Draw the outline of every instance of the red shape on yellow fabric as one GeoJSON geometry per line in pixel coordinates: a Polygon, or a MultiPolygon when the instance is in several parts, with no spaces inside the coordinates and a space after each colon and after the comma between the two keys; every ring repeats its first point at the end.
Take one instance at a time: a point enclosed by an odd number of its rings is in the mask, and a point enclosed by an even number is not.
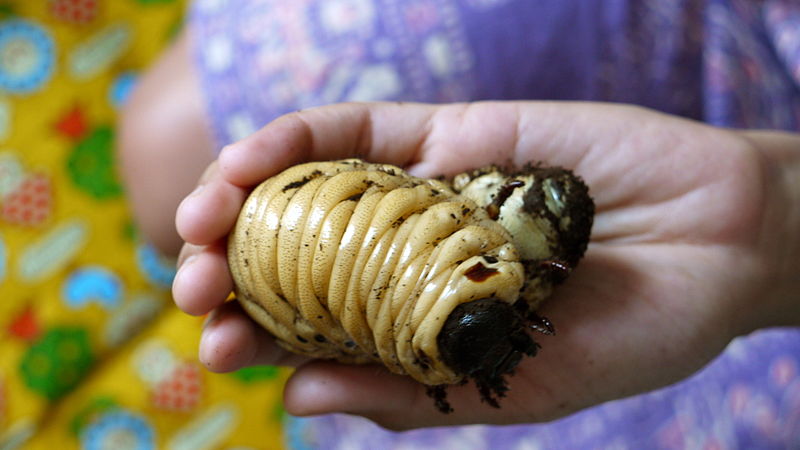
{"type": "Polygon", "coordinates": [[[50,10],[52,15],[63,21],[76,24],[85,24],[96,18],[98,4],[97,0],[50,0],[50,10]]]}
{"type": "Polygon", "coordinates": [[[83,109],[80,106],[76,105],[59,119],[55,126],[58,131],[65,136],[75,141],[81,139],[87,132],[89,127],[88,126],[83,109]]]}
{"type": "Polygon", "coordinates": [[[52,198],[50,181],[44,174],[36,173],[30,175],[13,191],[3,199],[2,212],[2,218],[9,223],[28,226],[36,226],[45,221],[50,216],[52,198]]]}
{"type": "Polygon", "coordinates": [[[187,412],[193,410],[199,402],[201,397],[201,374],[200,370],[196,364],[189,362],[184,362],[176,367],[170,375],[159,383],[155,388],[152,394],[152,399],[153,403],[157,408],[172,411],[178,411],[187,412]]]}
{"type": "Polygon", "coordinates": [[[41,329],[32,307],[29,304],[10,324],[8,327],[8,331],[11,335],[27,341],[32,341],[39,336],[41,329]]]}

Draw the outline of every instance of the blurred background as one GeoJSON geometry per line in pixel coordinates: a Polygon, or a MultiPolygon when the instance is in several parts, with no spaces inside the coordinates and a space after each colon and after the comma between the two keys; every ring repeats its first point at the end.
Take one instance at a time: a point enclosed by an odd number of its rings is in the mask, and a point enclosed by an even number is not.
{"type": "Polygon", "coordinates": [[[116,171],[114,153],[116,116],[142,71],[180,30],[186,4],[177,0],[0,0],[0,449],[33,448],[145,449],[150,448],[280,448],[281,386],[286,374],[271,367],[256,367],[225,375],[210,374],[197,362],[196,351],[202,319],[179,314],[168,295],[175,262],[164,259],[137,234],[116,171]]]}

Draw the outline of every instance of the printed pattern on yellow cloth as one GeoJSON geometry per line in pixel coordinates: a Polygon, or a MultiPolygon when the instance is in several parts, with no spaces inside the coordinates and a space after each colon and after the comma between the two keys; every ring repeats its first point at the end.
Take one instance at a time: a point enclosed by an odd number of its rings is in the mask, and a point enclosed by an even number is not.
{"type": "Polygon", "coordinates": [[[226,375],[209,374],[196,360],[201,320],[182,315],[174,308],[168,293],[175,266],[138,238],[114,166],[115,123],[118,111],[141,72],[179,30],[186,4],[173,0],[82,0],[0,1],[0,448],[188,448],[280,448],[281,392],[286,373],[270,367],[252,368],[226,375]]]}

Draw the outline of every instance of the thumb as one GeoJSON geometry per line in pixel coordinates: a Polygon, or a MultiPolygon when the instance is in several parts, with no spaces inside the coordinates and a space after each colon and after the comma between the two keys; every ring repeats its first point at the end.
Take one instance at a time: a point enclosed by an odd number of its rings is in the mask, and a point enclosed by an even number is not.
{"type": "Polygon", "coordinates": [[[499,410],[481,402],[477,391],[472,384],[447,387],[447,401],[453,406],[453,413],[443,413],[437,407],[434,399],[428,395],[428,387],[407,376],[392,374],[382,367],[373,365],[364,366],[346,365],[334,362],[317,360],[304,365],[297,369],[287,382],[284,393],[284,404],[288,413],[297,416],[309,416],[334,413],[343,413],[361,416],[371,420],[385,428],[396,431],[427,427],[476,423],[506,423],[514,411],[513,405],[499,410]]]}
{"type": "Polygon", "coordinates": [[[437,421],[452,415],[446,415],[435,409],[434,400],[426,395],[426,387],[410,378],[390,373],[382,367],[373,365],[365,366],[346,365],[328,361],[315,361],[298,368],[287,382],[284,393],[284,402],[287,412],[296,416],[308,416],[335,413],[343,413],[362,416],[371,420],[386,428],[393,430],[402,430],[427,426],[438,425],[437,421]]]}

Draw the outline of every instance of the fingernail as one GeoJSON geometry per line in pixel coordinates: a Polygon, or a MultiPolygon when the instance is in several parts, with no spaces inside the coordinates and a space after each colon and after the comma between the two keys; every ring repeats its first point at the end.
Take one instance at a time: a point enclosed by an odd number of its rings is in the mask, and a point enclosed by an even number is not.
{"type": "Polygon", "coordinates": [[[204,183],[200,184],[198,184],[195,188],[187,197],[193,197],[200,193],[205,187],[207,185],[204,183]]]}
{"type": "Polygon", "coordinates": [[[191,254],[191,255],[183,257],[180,254],[179,256],[176,267],[177,267],[178,271],[185,266],[192,263],[197,257],[199,255],[195,254],[191,254]]]}
{"type": "Polygon", "coordinates": [[[218,321],[219,317],[220,316],[213,311],[207,315],[202,324],[202,330],[205,330],[204,331],[210,327],[213,327],[218,321]]]}
{"type": "Polygon", "coordinates": [[[198,356],[202,363],[207,367],[209,367],[207,360],[208,359],[203,356],[207,356],[208,350],[206,347],[208,346],[209,335],[210,333],[204,329],[201,333],[200,341],[198,347],[198,356]]]}

